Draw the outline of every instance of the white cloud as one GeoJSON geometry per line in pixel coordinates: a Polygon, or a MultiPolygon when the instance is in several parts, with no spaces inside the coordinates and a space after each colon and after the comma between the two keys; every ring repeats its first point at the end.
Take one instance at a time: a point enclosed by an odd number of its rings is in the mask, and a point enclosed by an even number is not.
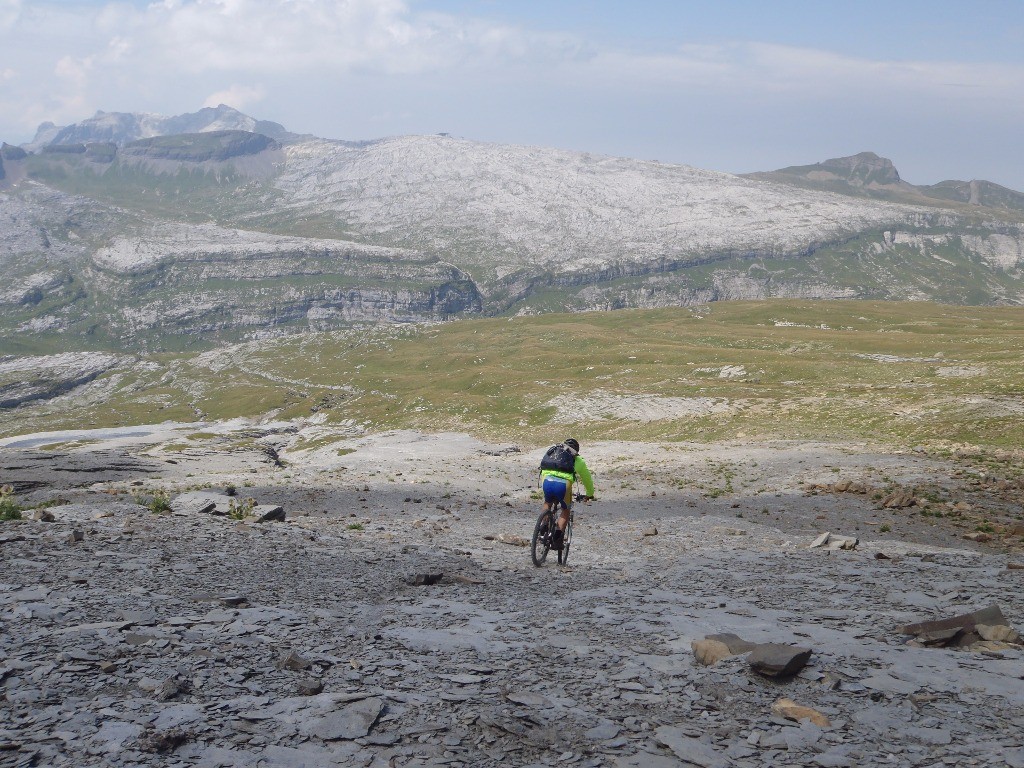
{"type": "Polygon", "coordinates": [[[215,107],[224,104],[243,111],[253,104],[261,101],[266,97],[265,89],[259,86],[252,87],[234,84],[226,89],[212,93],[203,102],[202,107],[215,107]]]}
{"type": "MultiPolygon", "coordinates": [[[[805,97],[837,94],[841,91],[943,93],[959,88],[956,98],[1024,91],[1024,70],[1021,66],[872,60],[840,55],[827,51],[762,43],[694,44],[654,53],[598,48],[577,36],[532,31],[516,26],[438,13],[416,14],[404,0],[165,0],[141,7],[115,2],[91,11],[87,5],[53,8],[31,33],[57,41],[72,28],[77,32],[78,55],[65,54],[55,65],[60,77],[82,89],[94,80],[151,81],[155,89],[171,79],[220,75],[243,81],[250,78],[300,76],[329,80],[344,77],[432,75],[474,79],[503,74],[514,67],[519,75],[564,86],[597,87],[604,83],[623,87],[688,89],[754,95],[791,94],[805,97]]],[[[18,0],[0,0],[0,18],[19,9],[18,0]]],[[[253,99],[254,93],[238,91],[242,98],[253,99]]]]}
{"type": "Polygon", "coordinates": [[[86,85],[92,65],[92,58],[81,59],[77,59],[71,56],[64,56],[56,62],[54,69],[55,75],[70,84],[74,87],[80,89],[86,85]]]}
{"type": "Polygon", "coordinates": [[[183,72],[295,73],[315,71],[336,75],[349,73],[408,74],[442,71],[469,61],[551,61],[579,56],[585,45],[575,36],[530,32],[518,27],[436,13],[416,14],[401,0],[166,0],[140,8],[124,4],[107,4],[79,26],[104,39],[95,39],[95,46],[108,63],[136,59],[143,63],[158,60],[183,72]]]}
{"type": "Polygon", "coordinates": [[[964,125],[1011,133],[1024,129],[1024,67],[1019,64],[883,60],[773,43],[704,43],[698,40],[669,49],[631,48],[629,41],[603,45],[575,34],[549,32],[467,16],[420,11],[430,0],[156,0],[149,2],[0,1],[0,139],[29,135],[41,119],[67,124],[101,109],[175,113],[223,102],[241,109],[259,103],[262,117],[337,138],[370,137],[395,132],[449,130],[480,138],[587,148],[584,136],[601,151],[638,153],[697,163],[696,142],[719,146],[717,158],[737,156],[754,123],[780,143],[790,135],[846,130],[847,138],[826,137],[822,143],[885,150],[874,138],[911,125],[915,142],[927,120],[929,135],[948,125],[947,147],[985,144],[965,137],[964,125]]]}
{"type": "Polygon", "coordinates": [[[12,28],[18,21],[21,10],[21,0],[0,0],[0,32],[6,31],[12,28]]]}
{"type": "Polygon", "coordinates": [[[637,54],[621,51],[610,51],[597,58],[594,68],[619,81],[630,81],[642,86],[691,87],[701,90],[771,96],[788,93],[808,98],[826,96],[841,98],[845,95],[912,93],[919,97],[923,94],[948,94],[951,89],[960,89],[960,96],[972,97],[971,92],[992,96],[1024,92],[1024,66],[936,61],[874,60],[845,56],[828,51],[760,43],[737,43],[718,45],[684,46],[672,52],[653,54],[637,54]]]}
{"type": "MultiPolygon", "coordinates": [[[[263,100],[267,89],[238,84],[255,81],[290,85],[297,82],[317,93],[337,93],[339,83],[371,78],[435,77],[442,86],[446,78],[482,78],[483,72],[504,73],[510,65],[559,68],[564,61],[578,60],[586,47],[573,36],[528,32],[518,27],[436,13],[415,13],[404,0],[169,0],[142,5],[113,1],[101,6],[42,1],[20,16],[17,32],[0,30],[0,71],[7,65],[37,74],[19,90],[0,97],[7,121],[35,119],[40,113],[59,123],[83,118],[70,110],[122,109],[164,111],[195,109],[197,94],[210,93],[210,83],[235,83],[208,96],[207,101],[241,106],[263,100]]],[[[15,12],[19,6],[15,0],[0,0],[0,11],[15,12]]]]}
{"type": "Polygon", "coordinates": [[[440,24],[413,21],[406,5],[398,0],[350,0],[344,3],[327,0],[202,0],[150,7],[135,20],[136,35],[146,48],[176,62],[187,71],[295,72],[322,69],[336,74],[357,70],[396,73],[416,72],[443,65],[449,57],[446,44],[456,42],[440,24]]]}

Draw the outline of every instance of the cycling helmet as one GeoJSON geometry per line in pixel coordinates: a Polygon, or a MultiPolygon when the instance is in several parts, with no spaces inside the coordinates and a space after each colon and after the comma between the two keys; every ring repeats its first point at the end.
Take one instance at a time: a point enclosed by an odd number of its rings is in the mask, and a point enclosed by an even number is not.
{"type": "Polygon", "coordinates": [[[572,438],[567,438],[569,439],[563,440],[564,444],[568,446],[578,453],[580,449],[580,445],[578,441],[572,438]]]}

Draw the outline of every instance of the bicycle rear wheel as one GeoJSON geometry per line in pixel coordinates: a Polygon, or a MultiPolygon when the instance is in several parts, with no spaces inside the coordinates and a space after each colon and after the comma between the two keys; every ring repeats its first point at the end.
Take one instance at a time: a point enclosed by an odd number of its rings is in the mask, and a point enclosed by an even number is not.
{"type": "Polygon", "coordinates": [[[531,557],[535,566],[540,567],[545,561],[551,546],[551,532],[554,527],[554,517],[551,512],[547,511],[541,513],[536,523],[531,542],[531,557]]]}
{"type": "Polygon", "coordinates": [[[564,532],[563,547],[559,554],[558,563],[561,565],[566,565],[568,560],[572,536],[572,531],[573,527],[572,516],[571,515],[564,532]]]}

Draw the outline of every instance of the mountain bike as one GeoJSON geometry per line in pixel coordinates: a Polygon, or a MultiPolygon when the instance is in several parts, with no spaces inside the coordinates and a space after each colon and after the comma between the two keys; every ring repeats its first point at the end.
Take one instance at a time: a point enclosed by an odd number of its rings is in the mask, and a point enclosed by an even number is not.
{"type": "MultiPolygon", "coordinates": [[[[531,542],[531,558],[535,566],[539,567],[543,565],[552,547],[552,535],[557,526],[557,520],[560,515],[560,509],[558,505],[553,505],[552,509],[543,511],[540,515],[535,526],[531,542]]],[[[570,507],[568,523],[564,532],[562,550],[556,550],[559,565],[567,564],[571,544],[574,515],[572,507],[570,507]]],[[[574,494],[575,501],[586,501],[590,497],[580,494],[574,494]]]]}

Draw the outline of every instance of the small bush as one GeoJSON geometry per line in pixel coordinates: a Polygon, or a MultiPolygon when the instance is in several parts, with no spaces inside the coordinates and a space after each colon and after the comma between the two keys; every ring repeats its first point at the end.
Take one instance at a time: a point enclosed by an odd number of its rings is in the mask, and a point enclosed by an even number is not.
{"type": "Polygon", "coordinates": [[[162,490],[157,490],[151,496],[135,495],[134,500],[139,504],[147,508],[154,514],[165,514],[171,512],[171,505],[170,500],[166,492],[162,490]]]}
{"type": "Polygon", "coordinates": [[[890,525],[888,524],[884,524],[878,529],[882,533],[887,533],[891,531],[892,530],[890,525]]]}
{"type": "Polygon", "coordinates": [[[362,531],[364,528],[363,524],[359,523],[352,523],[346,526],[347,530],[351,530],[362,531]]]}
{"type": "Polygon", "coordinates": [[[251,497],[239,502],[235,498],[231,498],[229,502],[229,509],[228,516],[233,519],[240,520],[252,515],[253,510],[256,505],[256,500],[251,497]]]}
{"type": "Polygon", "coordinates": [[[5,521],[18,520],[22,519],[22,513],[23,507],[17,503],[13,497],[13,487],[9,485],[5,485],[0,488],[0,521],[5,521]]]}

